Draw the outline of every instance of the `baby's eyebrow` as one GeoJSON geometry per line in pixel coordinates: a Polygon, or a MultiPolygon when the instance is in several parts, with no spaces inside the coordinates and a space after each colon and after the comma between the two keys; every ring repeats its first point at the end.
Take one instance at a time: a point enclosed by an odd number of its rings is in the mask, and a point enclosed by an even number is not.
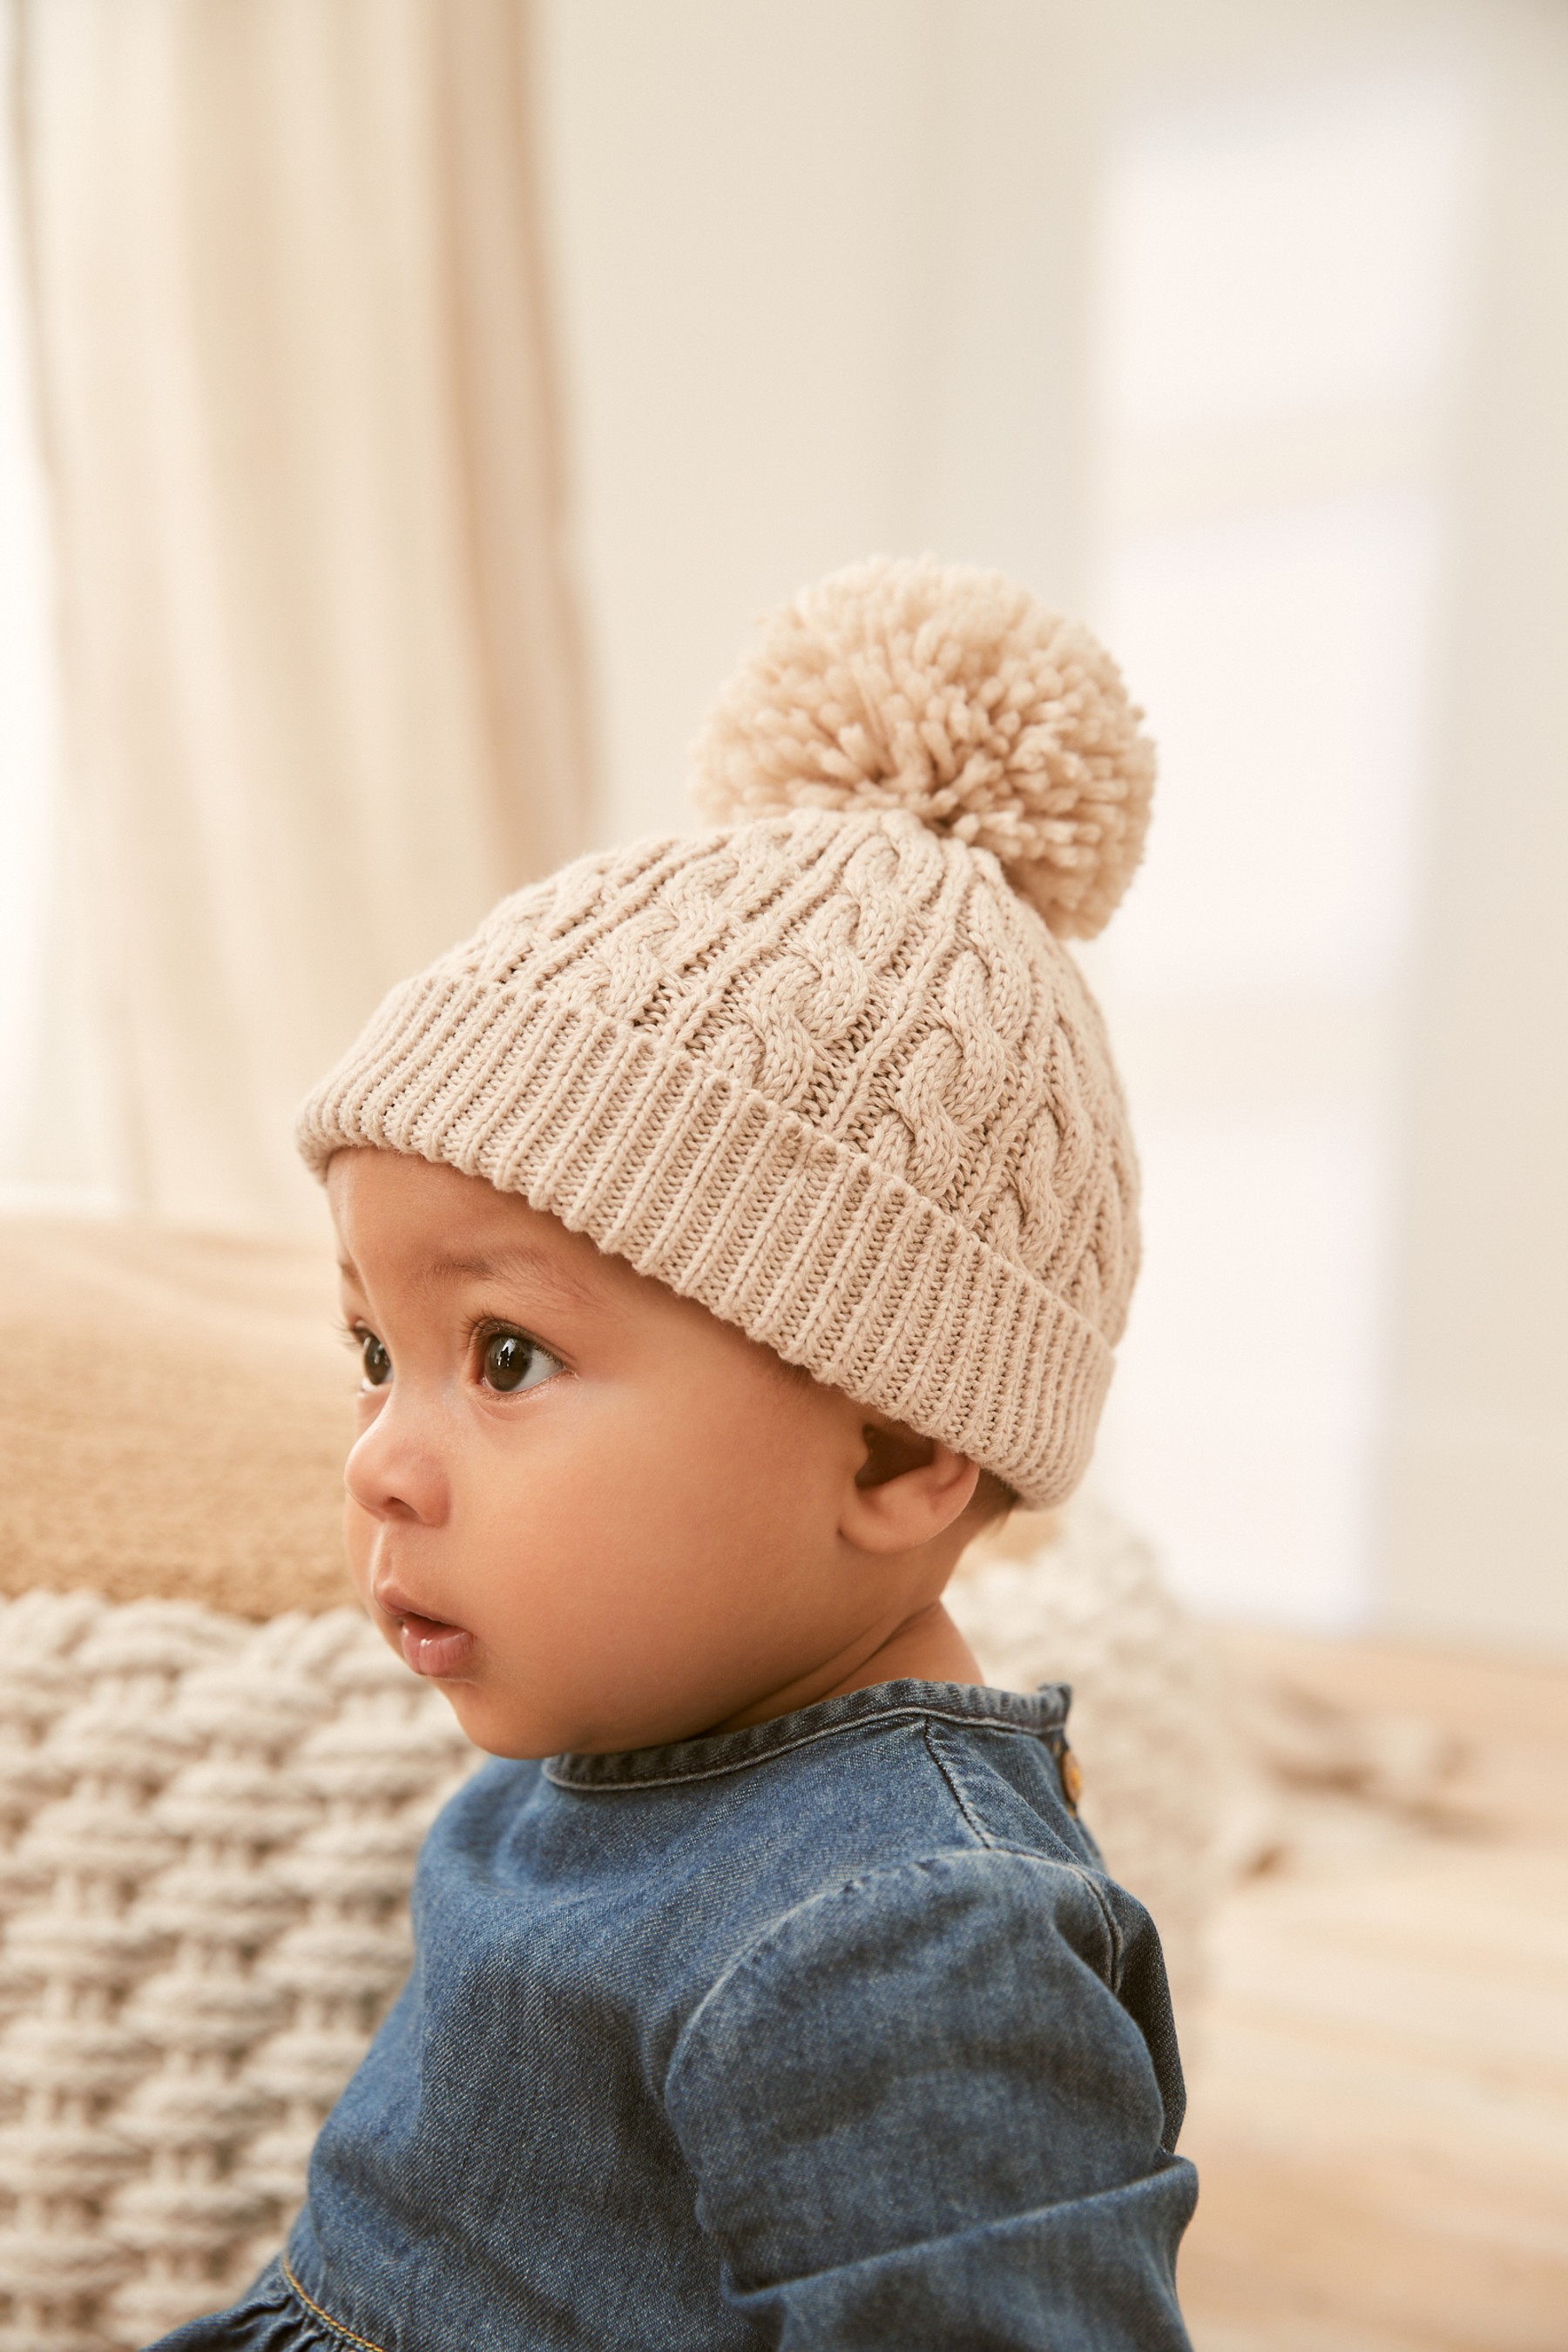
{"type": "Polygon", "coordinates": [[[552,1294],[557,1301],[569,1307],[590,1310],[602,1309],[607,1302],[600,1289],[556,1260],[549,1251],[521,1242],[493,1252],[445,1254],[430,1261],[420,1276],[420,1287],[430,1288],[447,1281],[463,1279],[491,1280],[520,1279],[537,1289],[552,1294]]]}

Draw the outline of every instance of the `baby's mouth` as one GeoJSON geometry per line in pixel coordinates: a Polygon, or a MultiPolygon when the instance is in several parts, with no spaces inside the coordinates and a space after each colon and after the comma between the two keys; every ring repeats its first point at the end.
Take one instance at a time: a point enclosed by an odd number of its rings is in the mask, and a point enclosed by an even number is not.
{"type": "Polygon", "coordinates": [[[374,1595],[378,1610],[398,1626],[400,1646],[405,1662],[416,1674],[437,1679],[457,1675],[470,1662],[477,1647],[475,1636],[464,1628],[430,1618],[412,1609],[398,1589],[389,1585],[374,1595]]]}

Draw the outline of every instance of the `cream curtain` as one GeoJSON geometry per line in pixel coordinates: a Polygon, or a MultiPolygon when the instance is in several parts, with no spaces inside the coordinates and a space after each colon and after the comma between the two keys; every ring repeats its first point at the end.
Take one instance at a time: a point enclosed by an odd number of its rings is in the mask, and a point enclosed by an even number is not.
{"type": "Polygon", "coordinates": [[[113,1192],[129,1206],[177,1221],[286,1229],[319,1213],[290,1150],[291,1105],[394,979],[462,931],[497,894],[574,851],[588,824],[579,674],[561,544],[558,444],[534,201],[526,0],[14,0],[16,158],[41,424],[55,517],[71,834],[79,852],[53,980],[58,1003],[79,1002],[102,1084],[113,1192]]]}

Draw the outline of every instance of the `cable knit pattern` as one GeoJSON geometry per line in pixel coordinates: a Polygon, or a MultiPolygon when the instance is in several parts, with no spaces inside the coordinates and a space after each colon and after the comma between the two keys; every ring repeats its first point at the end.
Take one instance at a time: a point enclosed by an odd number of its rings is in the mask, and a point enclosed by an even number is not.
{"type": "Polygon", "coordinates": [[[380,1146],[447,1162],[527,1199],[834,1386],[955,1446],[1039,1507],[1068,1496],[1086,1465],[1136,1269],[1136,1176],[1124,1108],[1095,1006],[1055,931],[1098,930],[1138,862],[1147,817],[1153,757],[1108,655],[1007,581],[966,568],[876,561],[835,576],[786,608],[728,690],[698,751],[698,785],[710,812],[752,821],[587,858],[504,902],[472,938],[393,993],[300,1114],[300,1147],[319,1173],[341,1147],[380,1146]]]}
{"type": "Polygon", "coordinates": [[[789,607],[727,694],[699,751],[699,780],[710,807],[753,822],[588,857],[502,903],[475,936],[393,993],[300,1114],[300,1147],[319,1173],[341,1147],[378,1146],[444,1161],[522,1196],[832,1385],[953,1445],[1040,1507],[1068,1496],[1086,1464],[1136,1269],[1136,1178],[1122,1102],[1095,1006],[1054,931],[1098,929],[1137,863],[1153,761],[1110,657],[994,574],[880,562],[837,575],[789,607]]]}
{"type": "Polygon", "coordinates": [[[1136,1174],[1123,1107],[1096,1009],[1069,955],[1007,886],[994,857],[902,814],[806,811],[584,859],[502,903],[473,938],[395,992],[301,1113],[300,1147],[317,1171],[343,1146],[377,1145],[449,1163],[525,1198],[831,1384],[954,1445],[1040,1506],[1070,1493],[1086,1462],[1136,1268],[1136,1174]]]}
{"type": "Polygon", "coordinates": [[[281,1617],[261,1627],[185,1602],[105,1603],[92,1594],[34,1592],[0,1606],[0,2352],[126,2352],[238,2292],[275,2247],[302,2192],[307,2151],[407,1966],[406,1893],[426,1822],[475,1758],[438,1695],[409,1675],[354,1610],[281,1617]]]}

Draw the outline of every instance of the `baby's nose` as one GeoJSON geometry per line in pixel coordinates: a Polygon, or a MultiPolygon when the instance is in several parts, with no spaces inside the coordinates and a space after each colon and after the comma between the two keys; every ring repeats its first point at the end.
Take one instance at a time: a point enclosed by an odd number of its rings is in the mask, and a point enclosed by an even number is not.
{"type": "Polygon", "coordinates": [[[345,1486],[351,1500],[378,1519],[410,1519],[428,1527],[442,1524],[449,1505],[449,1486],[442,1456],[410,1412],[400,1410],[394,1391],[352,1448],[345,1463],[345,1486]]]}

